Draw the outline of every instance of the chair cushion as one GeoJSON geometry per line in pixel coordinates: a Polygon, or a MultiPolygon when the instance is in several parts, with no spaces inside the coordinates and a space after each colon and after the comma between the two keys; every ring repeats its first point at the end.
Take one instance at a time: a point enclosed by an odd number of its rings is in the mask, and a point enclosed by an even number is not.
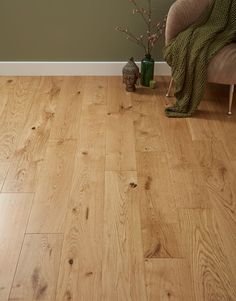
{"type": "Polygon", "coordinates": [[[168,14],[166,28],[165,37],[166,41],[166,45],[182,31],[184,30],[192,24],[197,21],[197,20],[211,3],[212,3],[213,0],[178,0],[173,3],[170,9],[168,14]]]}
{"type": "Polygon", "coordinates": [[[223,48],[211,61],[208,68],[208,80],[209,82],[225,84],[236,84],[236,43],[231,43],[223,48]]]}

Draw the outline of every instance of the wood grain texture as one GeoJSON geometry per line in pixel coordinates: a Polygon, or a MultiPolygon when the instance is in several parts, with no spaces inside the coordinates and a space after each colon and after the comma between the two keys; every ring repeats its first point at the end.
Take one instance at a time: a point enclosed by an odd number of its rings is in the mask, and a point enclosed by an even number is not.
{"type": "Polygon", "coordinates": [[[132,93],[126,92],[125,88],[124,90],[124,85],[120,77],[114,77],[116,76],[112,77],[108,77],[108,89],[107,96],[108,94],[107,108],[107,112],[109,115],[112,114],[124,113],[125,111],[129,111],[132,109],[133,105],[132,97],[132,93]]]}
{"type": "Polygon", "coordinates": [[[105,222],[104,226],[103,243],[103,257],[102,276],[103,300],[146,300],[146,296],[144,272],[144,267],[142,249],[139,208],[136,195],[137,191],[135,185],[137,183],[136,172],[106,172],[105,181],[105,194],[104,217],[105,222]]]}
{"type": "Polygon", "coordinates": [[[163,77],[157,78],[159,88],[155,90],[139,87],[135,93],[127,93],[120,77],[0,77],[0,301],[32,300],[63,301],[93,300],[156,301],[174,300],[185,301],[236,301],[236,215],[236,114],[227,117],[228,87],[213,85],[208,86],[204,99],[195,115],[190,119],[171,119],[165,117],[164,110],[167,105],[174,102],[174,98],[166,99],[165,94],[170,79],[163,77]]]}
{"type": "Polygon", "coordinates": [[[37,181],[41,164],[44,159],[50,133],[52,123],[54,118],[56,105],[58,99],[58,95],[60,91],[60,79],[44,78],[41,83],[35,96],[32,102],[30,111],[26,122],[23,129],[15,151],[13,155],[9,173],[4,184],[3,191],[6,192],[35,192],[36,181],[37,181]]]}
{"type": "Polygon", "coordinates": [[[151,215],[147,218],[149,221],[151,216],[155,216],[156,222],[161,223],[173,223],[178,222],[178,214],[177,214],[172,184],[170,177],[170,172],[168,166],[168,162],[165,153],[161,152],[139,152],[136,154],[137,160],[137,168],[139,179],[139,185],[138,187],[140,192],[139,196],[140,196],[142,210],[149,210],[151,215]]]}
{"type": "Polygon", "coordinates": [[[8,99],[2,109],[1,117],[1,121],[10,122],[15,121],[13,122],[18,122],[22,124],[26,120],[31,104],[32,99],[37,91],[40,81],[40,77],[17,77],[7,81],[5,85],[5,97],[8,99]]]}
{"type": "Polygon", "coordinates": [[[56,300],[102,300],[102,243],[104,216],[104,180],[105,158],[105,133],[106,105],[107,99],[106,93],[107,79],[85,78],[85,85],[86,88],[83,95],[83,100],[80,123],[79,140],[74,166],[74,171],[70,196],[70,204],[67,216],[61,262],[56,300]]]}
{"type": "Polygon", "coordinates": [[[145,151],[165,151],[165,138],[162,134],[159,117],[157,118],[158,111],[156,103],[157,101],[155,95],[155,90],[142,89],[138,90],[132,97],[133,101],[134,122],[135,132],[135,139],[136,151],[144,152],[145,151]]]}
{"type": "Polygon", "coordinates": [[[106,134],[106,171],[136,171],[135,148],[134,122],[133,120],[133,108],[131,94],[125,91],[122,83],[119,78],[115,77],[113,78],[109,78],[108,85],[108,96],[107,111],[106,134]]]}
{"type": "Polygon", "coordinates": [[[27,233],[60,233],[64,231],[65,219],[69,203],[69,196],[74,166],[74,160],[76,148],[76,141],[72,140],[53,140],[49,143],[45,158],[42,168],[41,168],[33,205],[30,216],[29,223],[27,229],[27,233]]]}
{"type": "Polygon", "coordinates": [[[76,168],[75,169],[75,175],[73,182],[72,190],[70,195],[71,205],[67,216],[62,253],[56,300],[102,300],[102,247],[103,231],[104,193],[104,172],[96,172],[92,173],[86,178],[77,177],[76,168]]]}
{"type": "Polygon", "coordinates": [[[190,275],[190,266],[186,260],[180,259],[174,259],[156,260],[150,259],[145,261],[147,290],[148,300],[155,301],[159,300],[166,301],[170,300],[177,301],[196,301],[194,294],[192,285],[193,281],[190,275]]]}
{"type": "Polygon", "coordinates": [[[221,211],[226,219],[225,223],[231,223],[232,229],[236,229],[236,216],[235,212],[236,208],[236,185],[235,170],[228,157],[224,146],[222,142],[213,139],[207,142],[195,142],[194,146],[197,157],[198,157],[200,166],[202,171],[202,175],[207,188],[210,195],[215,195],[215,197],[211,204],[214,208],[215,211],[221,211]]]}
{"type": "Polygon", "coordinates": [[[207,208],[209,207],[206,187],[205,187],[194,150],[193,143],[186,119],[172,119],[166,118],[161,113],[164,108],[159,100],[157,103],[160,118],[160,122],[162,130],[162,134],[164,135],[166,144],[166,154],[168,161],[168,165],[170,172],[171,180],[173,184],[173,190],[175,197],[176,207],[181,208],[207,208]]]}
{"type": "Polygon", "coordinates": [[[11,159],[16,147],[17,143],[25,122],[27,118],[31,105],[31,101],[35,94],[40,81],[39,78],[23,78],[19,77],[10,80],[6,82],[7,87],[3,91],[4,98],[3,105],[0,112],[1,113],[0,118],[0,161],[5,162],[11,159]]]}
{"type": "Polygon", "coordinates": [[[188,119],[187,122],[191,136],[193,141],[206,141],[210,139],[219,139],[223,134],[221,121],[225,120],[225,115],[220,111],[216,112],[218,105],[218,101],[217,97],[208,95],[208,102],[204,101],[200,103],[198,116],[188,119]],[[198,121],[201,119],[201,122],[198,121]]]}
{"type": "Polygon", "coordinates": [[[6,177],[7,175],[7,173],[9,169],[10,163],[6,163],[8,162],[4,163],[0,163],[0,191],[1,191],[6,177]]]}
{"type": "Polygon", "coordinates": [[[135,148],[134,129],[133,124],[133,120],[128,112],[123,114],[113,114],[107,117],[107,125],[106,148],[106,171],[136,171],[135,148]]]}
{"type": "Polygon", "coordinates": [[[236,282],[236,263],[235,256],[233,256],[234,251],[236,248],[236,175],[236,167],[233,160],[233,162],[229,160],[224,144],[220,141],[214,139],[209,142],[195,142],[195,150],[199,158],[202,174],[208,189],[208,194],[210,202],[219,225],[218,230],[221,236],[225,246],[225,252],[230,260],[230,261],[235,277],[236,282]]]}
{"type": "Polygon", "coordinates": [[[214,217],[210,209],[201,210],[181,209],[180,214],[181,230],[183,242],[183,248],[185,253],[185,257],[191,262],[191,276],[194,281],[193,283],[196,300],[235,300],[236,296],[233,273],[231,269],[229,261],[231,259],[226,257],[224,247],[221,236],[219,234],[214,221],[214,217]]]}
{"type": "Polygon", "coordinates": [[[10,296],[9,301],[18,300],[45,300],[49,301],[55,300],[56,286],[60,261],[60,257],[63,235],[57,234],[40,234],[34,235],[27,234],[25,238],[19,261],[10,296]]]}
{"type": "Polygon", "coordinates": [[[21,249],[28,220],[32,203],[33,195],[31,194],[0,194],[0,300],[3,301],[8,300],[9,295],[21,249]]]}
{"type": "Polygon", "coordinates": [[[79,139],[79,128],[80,118],[82,106],[82,101],[84,89],[84,78],[78,77],[65,77],[61,85],[61,90],[57,102],[55,113],[55,117],[53,123],[52,129],[50,135],[50,139],[79,139]]]}
{"type": "Polygon", "coordinates": [[[83,97],[83,101],[81,117],[80,124],[79,137],[79,141],[76,156],[76,161],[79,162],[79,166],[76,162],[78,169],[76,172],[78,176],[83,177],[87,177],[91,172],[98,171],[104,171],[105,153],[106,141],[106,115],[107,93],[107,78],[92,78],[86,78],[85,87],[85,91],[83,97]]]}

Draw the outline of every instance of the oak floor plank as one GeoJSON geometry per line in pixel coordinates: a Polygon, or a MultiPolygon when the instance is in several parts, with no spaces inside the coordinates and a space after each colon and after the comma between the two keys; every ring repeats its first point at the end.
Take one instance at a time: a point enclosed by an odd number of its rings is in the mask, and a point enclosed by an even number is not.
{"type": "Polygon", "coordinates": [[[207,195],[207,191],[202,177],[201,172],[194,150],[194,146],[188,125],[186,119],[166,118],[163,112],[165,108],[165,98],[157,95],[156,98],[157,112],[163,136],[165,140],[167,161],[168,167],[170,171],[170,176],[173,187],[173,192],[175,196],[176,208],[209,208],[209,204],[207,195]]]}
{"type": "Polygon", "coordinates": [[[3,192],[35,192],[36,184],[39,172],[45,153],[55,112],[58,94],[60,91],[60,79],[47,78],[43,78],[35,96],[32,102],[31,108],[26,122],[24,126],[17,146],[12,158],[12,162],[3,188],[3,192]]]}
{"type": "Polygon", "coordinates": [[[104,170],[105,158],[106,128],[105,115],[106,117],[106,106],[103,105],[99,106],[91,105],[85,108],[83,112],[81,117],[80,130],[77,152],[76,153],[76,160],[80,162],[78,173],[79,173],[81,177],[86,177],[91,172],[104,170]]]}
{"type": "Polygon", "coordinates": [[[34,235],[27,234],[25,238],[19,261],[10,296],[9,301],[18,300],[44,300],[51,301],[55,300],[56,286],[59,268],[61,249],[63,239],[63,235],[57,234],[40,234],[34,235]]]}
{"type": "MultiPolygon", "coordinates": [[[[216,118],[219,125],[218,127],[222,130],[218,132],[218,136],[220,139],[224,144],[225,150],[227,154],[231,160],[236,160],[236,118],[234,113],[230,116],[229,116],[225,114],[228,110],[228,92],[229,94],[228,86],[219,87],[217,86],[219,91],[216,92],[218,92],[217,97],[218,101],[213,103],[212,104],[212,110],[216,111],[216,118]]],[[[236,99],[235,94],[234,97],[233,103],[235,103],[236,99]]]]}
{"type": "Polygon", "coordinates": [[[210,190],[209,193],[210,199],[212,203],[213,204],[214,204],[213,208],[213,212],[214,212],[216,228],[221,237],[224,247],[224,254],[227,258],[231,268],[233,277],[234,277],[234,285],[236,288],[236,259],[234,253],[235,255],[236,245],[236,227],[235,220],[231,219],[233,217],[228,215],[229,208],[226,209],[224,203],[225,205],[225,200],[218,194],[214,191],[210,190]]]}
{"type": "Polygon", "coordinates": [[[157,77],[158,88],[153,90],[139,87],[135,93],[127,93],[120,77],[0,77],[0,190],[0,224],[0,300],[8,300],[11,285],[11,300],[75,300],[133,300],[234,301],[236,282],[236,219],[235,215],[236,209],[236,115],[227,116],[228,88],[217,85],[208,88],[198,112],[190,119],[167,119],[164,113],[165,106],[174,102],[174,97],[169,99],[164,96],[169,83],[169,78],[157,77]]]}
{"type": "Polygon", "coordinates": [[[13,280],[17,264],[21,249],[28,220],[32,203],[33,194],[0,194],[0,301],[7,301],[9,296],[10,290],[13,280]]]}
{"type": "Polygon", "coordinates": [[[189,273],[190,271],[190,267],[187,260],[181,259],[168,259],[162,260],[150,259],[145,261],[146,282],[148,299],[150,301],[158,301],[156,300],[165,301],[169,300],[182,301],[196,301],[194,294],[192,284],[193,283],[189,273]]]}
{"type": "Polygon", "coordinates": [[[138,90],[136,94],[133,97],[134,124],[135,132],[136,151],[166,151],[165,143],[165,139],[162,134],[160,122],[159,118],[157,118],[158,111],[157,110],[157,100],[155,96],[156,91],[152,90],[148,90],[140,91],[138,90]]]}
{"type": "Polygon", "coordinates": [[[19,138],[25,122],[27,118],[31,105],[31,101],[35,94],[40,81],[39,78],[23,78],[19,77],[12,80],[14,81],[9,84],[9,88],[6,90],[7,95],[5,96],[7,99],[1,111],[0,120],[0,162],[9,162],[12,158],[14,152],[19,138]]]}
{"type": "Polygon", "coordinates": [[[104,180],[105,158],[105,127],[107,95],[106,89],[107,85],[107,78],[85,78],[85,90],[83,96],[83,100],[79,130],[79,138],[78,145],[74,167],[74,171],[70,196],[70,205],[65,224],[64,242],[62,252],[61,266],[59,276],[57,294],[57,300],[102,300],[102,241],[104,217],[103,218],[104,196],[104,180]]]}
{"type": "Polygon", "coordinates": [[[58,284],[56,301],[65,300],[95,300],[99,301],[102,300],[102,251],[103,229],[104,219],[103,215],[104,203],[104,171],[96,172],[92,173],[85,178],[78,177],[75,169],[75,175],[70,196],[71,202],[71,206],[67,216],[66,224],[58,284]]]}
{"type": "Polygon", "coordinates": [[[0,102],[0,117],[2,117],[2,115],[6,107],[8,100],[9,91],[12,90],[15,84],[14,82],[13,84],[13,79],[5,77],[0,77],[0,91],[1,95],[0,102]]]}
{"type": "Polygon", "coordinates": [[[88,77],[84,77],[85,79],[85,90],[84,99],[85,97],[84,106],[89,106],[91,105],[98,106],[107,104],[108,84],[108,81],[109,77],[90,76],[88,77]]]}
{"type": "Polygon", "coordinates": [[[80,125],[78,146],[76,154],[76,162],[80,162],[77,165],[77,176],[83,177],[87,177],[91,172],[98,171],[104,171],[105,158],[106,138],[106,118],[107,88],[107,78],[96,78],[90,77],[92,78],[86,78],[85,87],[85,91],[83,97],[83,101],[80,125]]]}
{"type": "Polygon", "coordinates": [[[135,140],[134,133],[132,97],[131,93],[126,92],[120,77],[114,77],[108,79],[108,92],[107,111],[106,134],[106,171],[136,171],[135,150],[135,140]]]}
{"type": "Polygon", "coordinates": [[[102,278],[103,300],[147,300],[145,285],[144,270],[140,223],[139,206],[136,193],[136,172],[106,172],[105,177],[105,194],[104,217],[105,222],[104,226],[103,243],[103,255],[102,278]]]}
{"type": "Polygon", "coordinates": [[[132,108],[132,93],[128,92],[126,92],[125,87],[125,86],[122,81],[121,77],[114,76],[108,78],[108,90],[107,95],[108,93],[107,112],[109,114],[117,114],[126,112],[131,110],[132,108]]]}
{"type": "Polygon", "coordinates": [[[226,117],[225,119],[226,114],[221,107],[221,112],[217,111],[218,104],[218,100],[216,96],[211,96],[209,95],[206,102],[205,98],[201,103],[199,107],[198,113],[192,118],[187,119],[187,122],[191,136],[193,141],[199,140],[201,141],[205,140],[206,141],[210,139],[219,139],[223,134],[221,121],[225,120],[227,122],[226,117]]]}
{"type": "Polygon", "coordinates": [[[39,174],[39,178],[36,189],[34,201],[31,212],[29,222],[27,229],[27,233],[62,233],[64,228],[65,219],[69,204],[69,193],[70,193],[72,177],[74,168],[74,162],[76,147],[76,140],[51,140],[48,146],[43,164],[39,174]]]}
{"type": "Polygon", "coordinates": [[[194,145],[197,158],[198,158],[204,180],[208,189],[208,193],[217,195],[215,201],[211,201],[211,206],[216,210],[220,210],[224,214],[226,223],[231,223],[232,229],[236,229],[236,182],[235,171],[226,153],[224,145],[221,141],[213,140],[207,142],[201,141],[197,142],[196,141],[194,145]]]}
{"type": "Polygon", "coordinates": [[[190,163],[181,163],[174,166],[170,169],[173,186],[173,191],[175,196],[176,208],[210,208],[211,206],[209,200],[208,191],[206,187],[206,184],[203,177],[201,173],[201,169],[194,164],[190,163]]]}
{"type": "Polygon", "coordinates": [[[12,123],[5,123],[1,125],[0,126],[0,162],[3,163],[10,162],[12,158],[12,156],[15,150],[23,125],[18,123],[10,122],[12,123]]]}
{"type": "Polygon", "coordinates": [[[6,122],[15,122],[24,123],[31,106],[31,102],[37,90],[37,88],[40,83],[40,77],[14,77],[9,83],[7,80],[5,94],[7,98],[7,102],[5,104],[2,109],[1,118],[1,122],[5,121],[6,122]]]}
{"type": "Polygon", "coordinates": [[[50,139],[79,139],[79,130],[80,118],[82,106],[82,102],[84,89],[84,85],[85,81],[83,77],[65,77],[62,84],[60,93],[55,112],[55,116],[50,136],[50,139]]]}
{"type": "Polygon", "coordinates": [[[225,255],[224,247],[221,236],[216,227],[213,214],[210,209],[180,209],[179,212],[184,254],[186,259],[190,261],[191,272],[190,274],[192,278],[195,296],[197,301],[206,300],[235,300],[236,296],[235,285],[234,279],[231,268],[230,263],[225,255]]]}
{"type": "MultiPolygon", "coordinates": [[[[154,220],[158,223],[178,223],[178,216],[176,208],[174,195],[172,191],[172,184],[170,178],[170,174],[165,153],[161,152],[136,152],[137,162],[137,169],[139,182],[138,188],[140,192],[139,197],[141,201],[141,206],[142,210],[149,211],[152,216],[155,216],[154,220]]],[[[150,221],[150,214],[148,218],[150,221]]]]}
{"type": "Polygon", "coordinates": [[[172,184],[170,180],[170,175],[166,156],[164,152],[139,152],[135,155],[137,156],[138,176],[138,195],[140,208],[144,256],[146,258],[177,258],[181,257],[179,237],[178,214],[176,209],[174,195],[172,192],[172,184]]]}
{"type": "Polygon", "coordinates": [[[0,192],[1,192],[5,179],[7,175],[7,173],[9,169],[10,163],[4,162],[6,163],[0,163],[0,192]]]}
{"type": "Polygon", "coordinates": [[[134,130],[132,114],[131,116],[128,112],[123,114],[112,114],[107,116],[107,120],[106,151],[106,171],[136,171],[135,143],[134,130]]]}
{"type": "MultiPolygon", "coordinates": [[[[215,132],[216,140],[220,140],[224,145],[225,150],[230,160],[236,160],[236,118],[234,113],[230,116],[225,113],[228,112],[228,104],[229,90],[228,86],[220,85],[214,85],[210,91],[208,90],[209,97],[207,99],[207,104],[209,108],[209,111],[213,112],[212,118],[208,118],[213,122],[217,122],[217,129],[215,132]],[[211,100],[210,93],[214,93],[214,101],[208,101],[211,100]]],[[[235,94],[234,96],[233,104],[236,100],[235,94]]]]}
{"type": "Polygon", "coordinates": [[[236,262],[235,257],[233,254],[236,247],[236,171],[234,162],[228,158],[225,146],[221,141],[212,140],[207,142],[195,142],[195,150],[199,159],[204,179],[208,189],[208,193],[210,202],[219,227],[218,231],[220,233],[225,246],[225,254],[230,262],[233,273],[235,276],[235,284],[236,282],[236,262]]]}

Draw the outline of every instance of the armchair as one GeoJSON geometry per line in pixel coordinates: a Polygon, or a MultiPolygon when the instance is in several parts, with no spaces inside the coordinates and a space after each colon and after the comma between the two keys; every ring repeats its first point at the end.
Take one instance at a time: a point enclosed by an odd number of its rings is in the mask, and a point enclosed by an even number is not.
{"type": "MultiPolygon", "coordinates": [[[[166,29],[165,38],[166,45],[182,31],[195,22],[208,7],[212,2],[214,0],[177,0],[171,7],[168,14],[167,21],[166,29]]],[[[228,114],[231,115],[232,113],[232,106],[234,91],[234,86],[236,83],[236,43],[231,43],[220,50],[217,54],[211,61],[208,67],[208,82],[222,84],[230,85],[229,100],[229,107],[228,114]]],[[[173,79],[172,79],[168,90],[166,96],[169,97],[170,95],[173,79]]]]}

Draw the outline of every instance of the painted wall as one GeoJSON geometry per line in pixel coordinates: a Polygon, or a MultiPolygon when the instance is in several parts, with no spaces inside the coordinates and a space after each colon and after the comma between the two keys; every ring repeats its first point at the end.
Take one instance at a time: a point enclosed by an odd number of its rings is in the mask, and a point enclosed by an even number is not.
{"type": "MultiPolygon", "coordinates": [[[[145,31],[144,24],[140,16],[132,16],[132,6],[129,0],[10,0],[0,0],[0,61],[120,61],[127,60],[130,56],[134,56],[137,60],[143,58],[143,51],[142,49],[126,40],[122,34],[113,29],[118,25],[128,25],[130,29],[137,33],[145,31]]],[[[154,14],[160,19],[166,15],[173,0],[153,0],[154,14]]],[[[163,40],[158,47],[154,51],[153,55],[156,60],[162,60],[161,49],[163,45],[163,40]]]]}

